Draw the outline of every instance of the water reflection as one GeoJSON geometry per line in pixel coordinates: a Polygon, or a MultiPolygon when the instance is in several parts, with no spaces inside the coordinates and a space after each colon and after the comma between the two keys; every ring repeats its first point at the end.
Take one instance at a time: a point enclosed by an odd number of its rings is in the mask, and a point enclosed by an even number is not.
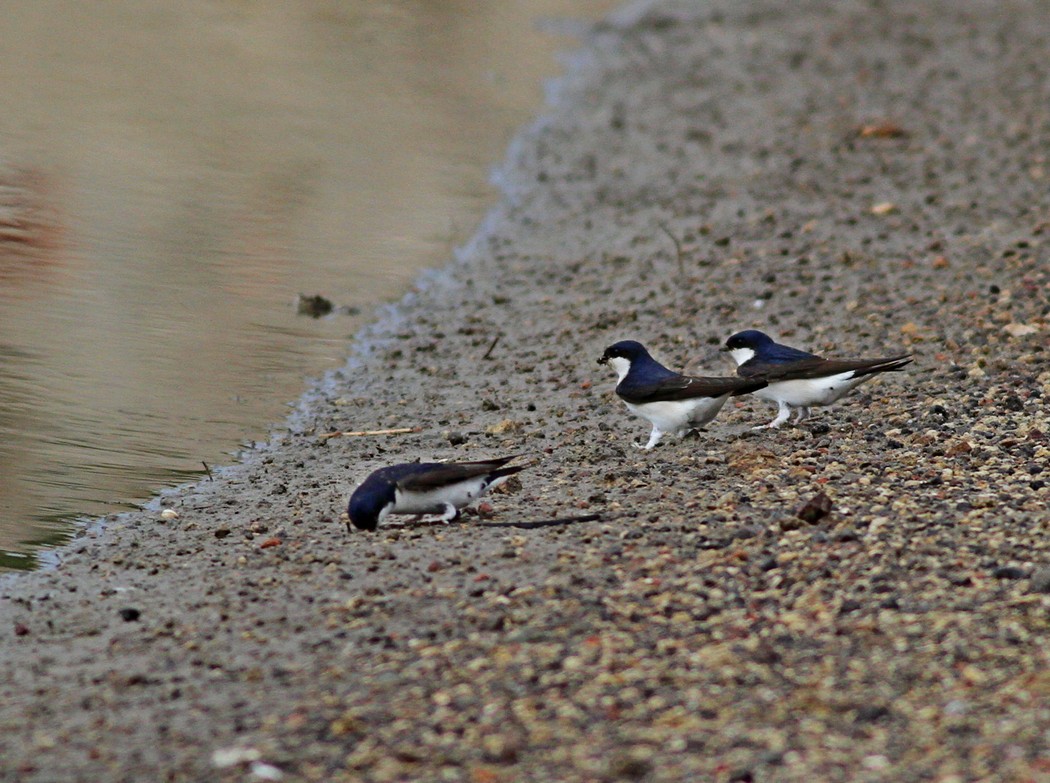
{"type": "Polygon", "coordinates": [[[473,228],[492,197],[485,178],[513,130],[538,110],[541,79],[557,71],[552,52],[571,44],[536,29],[537,17],[597,16],[611,8],[612,0],[313,0],[237,3],[212,0],[113,0],[101,3],[40,0],[7,8],[0,38],[0,242],[0,567],[29,567],[35,546],[63,539],[74,516],[107,513],[161,485],[191,477],[284,417],[284,403],[300,395],[303,378],[340,363],[360,318],[340,315],[314,320],[295,315],[296,293],[321,293],[339,304],[369,308],[397,296],[422,266],[442,263],[473,228]]]}

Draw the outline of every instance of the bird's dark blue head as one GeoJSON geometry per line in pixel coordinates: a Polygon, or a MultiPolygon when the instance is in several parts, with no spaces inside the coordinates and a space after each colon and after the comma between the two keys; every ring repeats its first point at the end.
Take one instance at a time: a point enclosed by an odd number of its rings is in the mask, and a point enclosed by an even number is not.
{"type": "Polygon", "coordinates": [[[752,329],[739,332],[729,337],[721,350],[730,353],[739,365],[752,359],[765,362],[786,362],[813,357],[813,355],[800,350],[776,343],[771,337],[761,331],[752,329]]]}
{"type": "Polygon", "coordinates": [[[651,356],[642,344],[633,340],[624,340],[616,343],[606,348],[602,356],[597,361],[601,364],[611,364],[617,372],[621,383],[629,374],[631,382],[642,382],[651,383],[670,377],[677,377],[676,373],[664,367],[651,356]]]}
{"type": "Polygon", "coordinates": [[[739,349],[749,349],[757,353],[762,350],[776,344],[773,339],[759,330],[749,329],[737,333],[728,338],[722,350],[726,352],[739,349]]]}
{"type": "Polygon", "coordinates": [[[373,531],[377,529],[381,513],[386,506],[393,503],[395,499],[395,483],[378,472],[371,475],[353,492],[348,503],[347,511],[350,522],[358,529],[373,531]]]}
{"type": "Polygon", "coordinates": [[[603,354],[597,361],[601,364],[607,364],[612,359],[621,358],[633,363],[635,361],[641,359],[652,359],[648,352],[642,344],[633,340],[625,340],[616,343],[606,348],[603,354]]]}

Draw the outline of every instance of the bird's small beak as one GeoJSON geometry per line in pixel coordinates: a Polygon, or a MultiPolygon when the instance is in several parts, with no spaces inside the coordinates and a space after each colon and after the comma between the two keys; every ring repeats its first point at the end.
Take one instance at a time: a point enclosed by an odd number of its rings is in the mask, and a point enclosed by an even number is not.
{"type": "Polygon", "coordinates": [[[604,365],[608,363],[608,357],[604,355],[597,359],[597,363],[601,365],[604,365]]]}
{"type": "Polygon", "coordinates": [[[728,345],[724,345],[718,349],[718,352],[723,353],[727,353],[731,350],[728,345]]]}

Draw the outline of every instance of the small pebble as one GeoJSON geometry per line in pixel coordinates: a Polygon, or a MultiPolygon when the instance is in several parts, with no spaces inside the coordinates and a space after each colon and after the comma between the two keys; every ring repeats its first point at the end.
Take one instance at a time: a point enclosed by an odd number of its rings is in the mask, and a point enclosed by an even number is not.
{"type": "Polygon", "coordinates": [[[832,501],[825,493],[821,492],[814,496],[809,500],[797,511],[796,516],[801,520],[809,524],[815,524],[832,512],[832,501]]]}

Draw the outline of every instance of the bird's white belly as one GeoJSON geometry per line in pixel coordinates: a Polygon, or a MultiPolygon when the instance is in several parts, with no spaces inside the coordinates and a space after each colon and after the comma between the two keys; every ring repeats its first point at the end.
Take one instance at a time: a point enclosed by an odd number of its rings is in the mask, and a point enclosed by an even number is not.
{"type": "MultiPolygon", "coordinates": [[[[427,514],[442,513],[449,503],[457,509],[467,505],[482,494],[486,490],[485,477],[478,477],[448,486],[423,492],[415,491],[395,490],[395,505],[391,512],[397,514],[427,514]]],[[[492,484],[499,484],[499,479],[492,484]]]]}
{"type": "Polygon", "coordinates": [[[677,433],[685,430],[702,426],[714,418],[728,398],[728,394],[715,398],[696,398],[691,400],[665,401],[638,404],[626,403],[629,410],[647,420],[660,431],[677,433]]]}
{"type": "Polygon", "coordinates": [[[785,404],[795,407],[826,406],[833,403],[853,389],[873,376],[869,375],[855,378],[853,370],[837,375],[813,379],[803,379],[775,382],[753,393],[758,398],[785,404]]]}

